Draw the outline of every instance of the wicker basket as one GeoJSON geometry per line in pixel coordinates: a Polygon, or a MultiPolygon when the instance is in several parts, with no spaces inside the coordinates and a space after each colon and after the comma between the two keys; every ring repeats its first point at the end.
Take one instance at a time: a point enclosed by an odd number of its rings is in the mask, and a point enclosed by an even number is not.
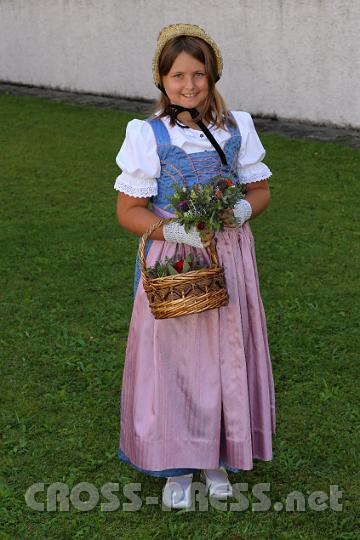
{"type": "Polygon", "coordinates": [[[174,220],[170,219],[161,219],[152,225],[142,237],[139,247],[139,253],[140,267],[143,285],[148,297],[150,307],[155,319],[171,318],[204,311],[227,305],[228,297],[223,269],[219,265],[215,245],[211,244],[208,250],[211,260],[211,266],[181,274],[155,278],[151,278],[146,274],[145,251],[146,242],[154,230],[164,224],[174,220]]]}

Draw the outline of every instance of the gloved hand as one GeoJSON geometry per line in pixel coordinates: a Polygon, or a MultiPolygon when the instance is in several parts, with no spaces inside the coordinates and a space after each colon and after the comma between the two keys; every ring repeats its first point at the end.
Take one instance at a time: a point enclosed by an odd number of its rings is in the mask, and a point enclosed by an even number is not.
{"type": "Polygon", "coordinates": [[[250,204],[246,199],[241,199],[234,207],[233,209],[229,208],[223,211],[221,215],[221,218],[225,227],[232,228],[239,228],[251,217],[252,213],[252,209],[250,204]]]}
{"type": "Polygon", "coordinates": [[[245,222],[249,220],[252,214],[252,208],[249,202],[245,199],[242,199],[236,203],[233,210],[234,215],[237,227],[241,227],[245,222]]]}
{"type": "Polygon", "coordinates": [[[186,233],[184,226],[176,221],[172,222],[163,225],[163,234],[166,241],[188,244],[189,245],[198,248],[202,248],[207,247],[210,241],[204,240],[204,243],[202,242],[199,231],[193,227],[186,233]]]}

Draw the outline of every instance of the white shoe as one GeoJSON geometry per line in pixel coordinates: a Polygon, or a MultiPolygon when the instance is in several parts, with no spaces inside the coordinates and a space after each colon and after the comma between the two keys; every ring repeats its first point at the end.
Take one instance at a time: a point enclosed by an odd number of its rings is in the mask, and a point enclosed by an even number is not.
{"type": "Polygon", "coordinates": [[[233,491],[232,486],[228,478],[227,473],[224,467],[217,468],[219,469],[214,469],[202,470],[200,474],[200,478],[206,483],[206,486],[209,491],[209,496],[213,497],[217,499],[225,499],[233,495],[233,491]]]}
{"type": "Polygon", "coordinates": [[[163,490],[162,501],[163,499],[163,504],[170,508],[179,509],[187,508],[191,508],[192,503],[191,496],[191,489],[193,473],[181,476],[169,477],[168,476],[166,484],[163,490]]]}

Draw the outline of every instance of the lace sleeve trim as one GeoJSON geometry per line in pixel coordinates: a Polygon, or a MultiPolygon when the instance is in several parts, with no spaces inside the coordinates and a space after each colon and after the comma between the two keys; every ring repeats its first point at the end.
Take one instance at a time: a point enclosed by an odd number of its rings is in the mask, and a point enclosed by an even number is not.
{"type": "Polygon", "coordinates": [[[259,163],[254,166],[248,167],[248,170],[239,170],[239,179],[240,183],[245,184],[265,180],[271,177],[272,173],[268,167],[263,163],[259,163]]]}
{"type": "Polygon", "coordinates": [[[129,184],[129,180],[124,173],[117,178],[114,187],[115,190],[122,192],[130,196],[142,198],[156,196],[158,192],[157,183],[156,179],[140,179],[132,178],[129,184]]]}

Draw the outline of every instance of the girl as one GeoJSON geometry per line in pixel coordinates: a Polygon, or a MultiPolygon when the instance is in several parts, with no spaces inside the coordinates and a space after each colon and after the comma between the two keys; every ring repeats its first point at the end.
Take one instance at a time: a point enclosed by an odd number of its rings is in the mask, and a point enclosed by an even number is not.
{"type": "MultiPolygon", "coordinates": [[[[275,398],[264,311],[260,295],[253,236],[248,221],[264,211],[270,200],[268,180],[272,173],[262,161],[265,152],[257,135],[250,114],[243,112],[229,111],[215,86],[222,73],[222,57],[217,44],[198,25],[176,24],[164,28],[159,35],[153,65],[154,82],[162,93],[154,117],[145,121],[133,120],[127,126],[126,137],[116,160],[122,172],[114,184],[118,193],[117,218],[122,226],[140,236],[160,217],[172,217],[165,209],[173,192],[172,182],[192,184],[209,181],[214,175],[223,174],[245,185],[247,195],[233,209],[236,227],[228,212],[223,215],[224,229],[214,235],[219,261],[224,268],[229,300],[227,306],[181,317],[159,320],[153,319],[140,278],[138,259],[135,274],[135,297],[128,338],[121,394],[121,424],[119,458],[145,474],[168,478],[163,493],[163,504],[173,508],[191,507],[191,484],[193,473],[199,470],[211,496],[222,498],[233,495],[226,471],[252,470],[253,459],[272,460],[272,435],[275,431],[275,398]]],[[[206,259],[211,234],[202,242],[196,229],[187,232],[175,221],[156,229],[148,241],[147,266],[153,266],[158,259],[183,257],[190,252],[206,259]]]]}

